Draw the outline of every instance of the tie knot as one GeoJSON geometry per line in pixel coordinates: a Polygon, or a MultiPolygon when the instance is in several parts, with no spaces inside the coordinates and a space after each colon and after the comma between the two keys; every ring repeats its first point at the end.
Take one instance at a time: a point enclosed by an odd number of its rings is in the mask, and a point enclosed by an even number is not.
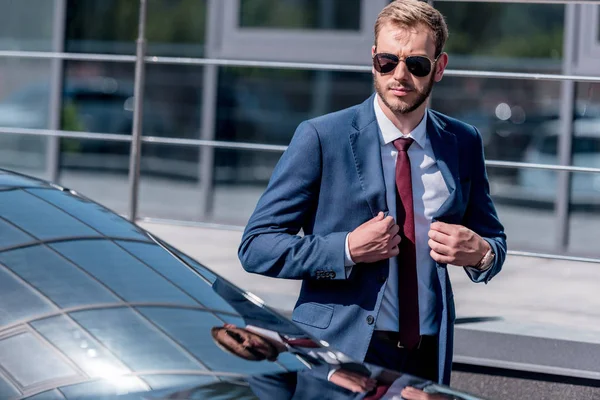
{"type": "Polygon", "coordinates": [[[395,140],[394,140],[393,144],[398,151],[402,151],[406,152],[407,151],[414,141],[414,139],[410,138],[399,138],[395,140]]]}

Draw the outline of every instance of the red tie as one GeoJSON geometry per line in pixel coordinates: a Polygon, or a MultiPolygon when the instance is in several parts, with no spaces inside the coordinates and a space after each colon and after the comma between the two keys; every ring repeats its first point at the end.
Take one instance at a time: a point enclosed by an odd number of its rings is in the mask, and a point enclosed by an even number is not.
{"type": "Polygon", "coordinates": [[[407,152],[414,140],[410,138],[399,138],[393,143],[398,151],[396,166],[397,208],[397,223],[400,227],[401,242],[399,246],[398,265],[399,318],[399,329],[400,341],[404,347],[412,348],[418,344],[420,338],[419,321],[418,290],[416,262],[415,230],[410,159],[407,152]]]}

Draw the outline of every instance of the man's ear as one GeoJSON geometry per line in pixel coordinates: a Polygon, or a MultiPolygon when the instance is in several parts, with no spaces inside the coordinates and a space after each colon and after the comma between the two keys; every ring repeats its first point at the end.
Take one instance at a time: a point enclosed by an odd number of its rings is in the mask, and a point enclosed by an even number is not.
{"type": "Polygon", "coordinates": [[[444,53],[440,54],[435,65],[435,82],[439,82],[442,80],[444,72],[448,64],[448,54],[444,52],[444,53]]]}

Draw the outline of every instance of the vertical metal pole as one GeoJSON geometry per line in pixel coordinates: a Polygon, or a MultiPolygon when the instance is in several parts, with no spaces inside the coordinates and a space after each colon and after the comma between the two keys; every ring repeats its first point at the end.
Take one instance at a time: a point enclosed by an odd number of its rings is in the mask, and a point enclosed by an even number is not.
{"type": "MultiPolygon", "coordinates": [[[[328,107],[332,90],[332,74],[328,71],[314,71],[314,77],[312,93],[312,114],[316,116],[324,114],[328,107]]],[[[319,16],[321,28],[329,30],[334,30],[334,3],[328,0],[321,0],[319,4],[319,16]]]]}
{"type": "MultiPolygon", "coordinates": [[[[560,165],[572,165],[572,151],[573,121],[576,83],[572,81],[563,81],[561,87],[560,128],[558,155],[560,165]]],[[[555,208],[557,229],[556,240],[556,247],[563,252],[567,250],[569,239],[569,226],[571,187],[572,176],[570,172],[560,171],[557,176],[557,198],[555,208]]],[[[575,53],[578,41],[577,22],[579,6],[575,4],[566,4],[565,9],[565,28],[563,50],[563,73],[571,76],[575,57],[575,53]]]]}
{"type": "MultiPolygon", "coordinates": [[[[63,59],[53,59],[51,62],[51,67],[48,129],[55,131],[61,129],[62,101],[64,71],[63,70],[63,59]]],[[[52,43],[52,52],[64,52],[66,11],[66,0],[54,0],[54,5],[52,43]]],[[[53,182],[57,182],[59,178],[60,144],[60,138],[56,137],[47,137],[46,156],[46,173],[47,179],[53,182]]]]}
{"type": "MultiPolygon", "coordinates": [[[[201,119],[200,138],[204,140],[214,140],[215,135],[216,115],[216,108],[218,89],[218,66],[212,65],[207,65],[203,67],[203,79],[201,119]]],[[[206,220],[212,216],[214,205],[214,155],[215,151],[214,147],[202,146],[199,151],[200,162],[199,163],[199,187],[200,205],[199,209],[200,219],[206,220]]],[[[211,58],[213,54],[214,44],[218,34],[221,20],[220,9],[221,1],[209,0],[207,3],[207,11],[205,43],[205,57],[211,58]]]]}
{"type": "Polygon", "coordinates": [[[145,79],[145,57],[146,49],[145,28],[146,22],[147,0],[140,0],[139,12],[138,33],[136,52],[135,77],[134,102],[134,108],[129,172],[130,204],[129,217],[131,221],[135,222],[137,215],[140,172],[141,150],[141,143],[143,116],[143,103],[145,79]]]}

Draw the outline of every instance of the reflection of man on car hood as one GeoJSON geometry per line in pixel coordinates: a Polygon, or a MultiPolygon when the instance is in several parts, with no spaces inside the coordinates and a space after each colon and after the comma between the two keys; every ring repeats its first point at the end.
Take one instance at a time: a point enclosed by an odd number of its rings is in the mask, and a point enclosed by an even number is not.
{"type": "Polygon", "coordinates": [[[342,353],[326,348],[305,335],[291,335],[251,325],[241,328],[231,324],[226,324],[222,327],[215,327],[211,328],[211,334],[216,343],[225,350],[233,354],[250,361],[259,361],[264,360],[275,361],[280,353],[287,352],[304,356],[311,364],[324,362],[331,365],[337,365],[353,361],[342,353]]]}

